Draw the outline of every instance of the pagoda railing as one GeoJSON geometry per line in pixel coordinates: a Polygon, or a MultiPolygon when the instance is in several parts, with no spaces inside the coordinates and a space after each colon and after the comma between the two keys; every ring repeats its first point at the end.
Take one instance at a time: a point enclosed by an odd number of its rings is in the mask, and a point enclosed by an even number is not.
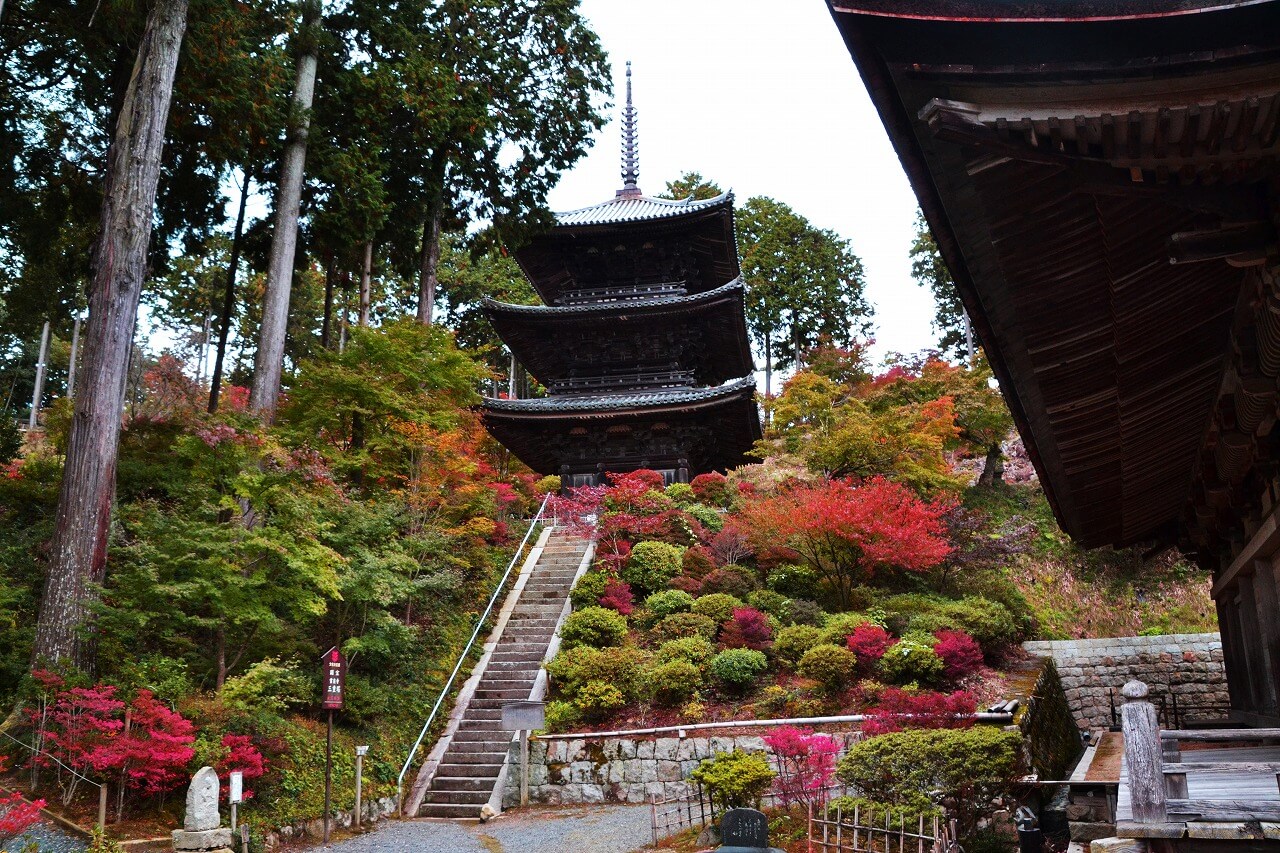
{"type": "Polygon", "coordinates": [[[558,305],[581,305],[641,298],[650,298],[666,296],[682,296],[687,294],[687,287],[685,281],[642,284],[640,283],[576,289],[563,291],[557,300],[558,305]]]}
{"type": "Polygon", "coordinates": [[[551,382],[548,386],[548,391],[553,394],[565,394],[620,390],[679,388],[694,387],[695,379],[693,371],[683,371],[677,370],[607,374],[584,377],[572,377],[551,382]]]}

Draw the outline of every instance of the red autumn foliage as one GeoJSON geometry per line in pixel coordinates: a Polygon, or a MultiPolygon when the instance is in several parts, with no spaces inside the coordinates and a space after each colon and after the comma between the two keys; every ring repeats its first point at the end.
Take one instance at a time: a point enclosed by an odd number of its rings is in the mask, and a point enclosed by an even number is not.
{"type": "Polygon", "coordinates": [[[855,653],[860,671],[868,672],[872,670],[894,641],[892,635],[881,626],[871,623],[865,623],[856,627],[853,632],[847,639],[848,648],[855,653]]]}
{"type": "Polygon", "coordinates": [[[195,753],[191,746],[195,739],[193,724],[156,699],[150,691],[142,689],[128,708],[128,726],[105,744],[95,757],[93,767],[100,773],[118,773],[126,787],[151,795],[163,793],[180,786],[189,779],[185,768],[195,753]]]}
{"type": "Polygon", "coordinates": [[[734,494],[725,476],[716,472],[711,472],[697,475],[689,482],[696,498],[701,502],[713,506],[727,508],[733,500],[734,494]]]}
{"type": "Polygon", "coordinates": [[[624,616],[630,615],[634,608],[634,599],[630,584],[615,577],[610,577],[605,586],[604,592],[597,600],[602,607],[612,609],[624,616]]]}
{"type": "Polygon", "coordinates": [[[782,799],[784,807],[820,805],[826,800],[826,789],[833,777],[840,748],[836,739],[828,735],[816,734],[810,729],[783,726],[762,738],[776,757],[779,772],[774,780],[775,790],[782,799]]]}
{"type": "Polygon", "coordinates": [[[966,728],[974,723],[973,715],[976,711],[977,701],[973,694],[963,690],[948,694],[933,692],[911,692],[898,688],[887,688],[880,695],[877,708],[868,714],[868,719],[861,725],[864,735],[872,736],[901,730],[905,728],[966,728]]]}
{"type": "Polygon", "coordinates": [[[242,772],[245,784],[242,794],[247,801],[253,794],[247,783],[264,775],[266,771],[266,760],[248,735],[225,734],[221,742],[227,753],[216,765],[218,776],[224,783],[222,789],[224,794],[228,794],[230,773],[237,771],[242,772]]]}
{"type": "Polygon", "coordinates": [[[980,645],[968,633],[958,630],[939,629],[934,635],[936,641],[933,647],[934,652],[943,660],[945,667],[944,674],[949,680],[958,680],[979,670],[983,663],[983,653],[980,645]]]}
{"type": "Polygon", "coordinates": [[[766,615],[753,608],[745,607],[735,609],[732,616],[723,626],[720,633],[720,641],[725,648],[747,648],[763,651],[770,647],[773,637],[773,632],[766,615]]]}
{"type": "Polygon", "coordinates": [[[0,846],[19,837],[39,821],[41,808],[46,804],[44,800],[26,801],[18,792],[6,797],[0,796],[0,846]]]}
{"type": "Polygon", "coordinates": [[[760,549],[783,545],[818,572],[842,605],[848,607],[853,588],[889,571],[922,572],[938,564],[950,553],[942,517],[950,506],[944,501],[923,501],[905,486],[877,477],[858,485],[850,480],[830,480],[812,485],[804,485],[773,495],[756,497],[747,502],[741,518],[753,541],[760,549]]]}

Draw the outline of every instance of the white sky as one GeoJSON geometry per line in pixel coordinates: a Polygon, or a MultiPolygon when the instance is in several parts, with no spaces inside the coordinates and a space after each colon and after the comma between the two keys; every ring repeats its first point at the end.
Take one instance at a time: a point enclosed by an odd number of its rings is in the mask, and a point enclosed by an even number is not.
{"type": "Polygon", "coordinates": [[[631,60],[640,139],[640,187],[653,196],[682,171],[697,171],[733,192],[740,204],[752,195],[766,195],[788,204],[819,227],[830,228],[849,240],[866,267],[869,300],[875,307],[876,361],[887,352],[912,352],[935,346],[932,297],[911,280],[909,254],[917,202],[823,0],[583,0],[582,6],[615,66],[614,120],[602,130],[593,149],[551,194],[553,210],[569,210],[604,200],[621,186],[618,113],[625,94],[625,61],[631,60]]]}

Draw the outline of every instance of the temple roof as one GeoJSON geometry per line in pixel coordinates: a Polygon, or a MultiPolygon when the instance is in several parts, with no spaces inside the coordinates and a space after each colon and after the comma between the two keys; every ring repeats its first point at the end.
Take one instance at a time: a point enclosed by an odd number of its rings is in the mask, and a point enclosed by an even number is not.
{"type": "MultiPolygon", "coordinates": [[[[1275,238],[1267,213],[1265,182],[1275,180],[1280,83],[1280,2],[1194,2],[1187,0],[1080,0],[1005,2],[971,0],[828,0],[834,17],[893,142],[1063,528],[1085,546],[1172,540],[1189,501],[1230,354],[1229,340],[1255,250],[1275,238]]],[[[843,155],[843,140],[832,140],[832,157],[843,155]]]]}
{"type": "Polygon", "coordinates": [[[604,225],[639,222],[676,217],[722,206],[732,206],[733,198],[732,192],[726,192],[713,198],[703,200],[687,199],[675,200],[638,195],[618,195],[601,203],[571,211],[554,214],[558,225],[562,227],[604,225]]]}
{"type": "Polygon", "coordinates": [[[716,387],[660,390],[592,395],[561,395],[517,400],[486,398],[483,404],[486,413],[503,413],[525,415],[536,417],[560,417],[571,416],[575,419],[597,415],[611,416],[623,411],[647,414],[677,410],[694,410],[729,399],[754,399],[756,384],[754,376],[747,376],[716,387]]]}

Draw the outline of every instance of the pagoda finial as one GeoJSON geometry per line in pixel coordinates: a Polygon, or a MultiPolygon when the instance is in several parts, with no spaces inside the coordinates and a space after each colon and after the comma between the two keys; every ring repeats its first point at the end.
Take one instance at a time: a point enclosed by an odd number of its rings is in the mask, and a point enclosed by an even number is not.
{"type": "Polygon", "coordinates": [[[636,111],[632,101],[631,61],[626,62],[626,103],[623,113],[622,138],[622,167],[623,189],[617,192],[618,196],[638,196],[642,194],[638,186],[638,151],[636,111]]]}

